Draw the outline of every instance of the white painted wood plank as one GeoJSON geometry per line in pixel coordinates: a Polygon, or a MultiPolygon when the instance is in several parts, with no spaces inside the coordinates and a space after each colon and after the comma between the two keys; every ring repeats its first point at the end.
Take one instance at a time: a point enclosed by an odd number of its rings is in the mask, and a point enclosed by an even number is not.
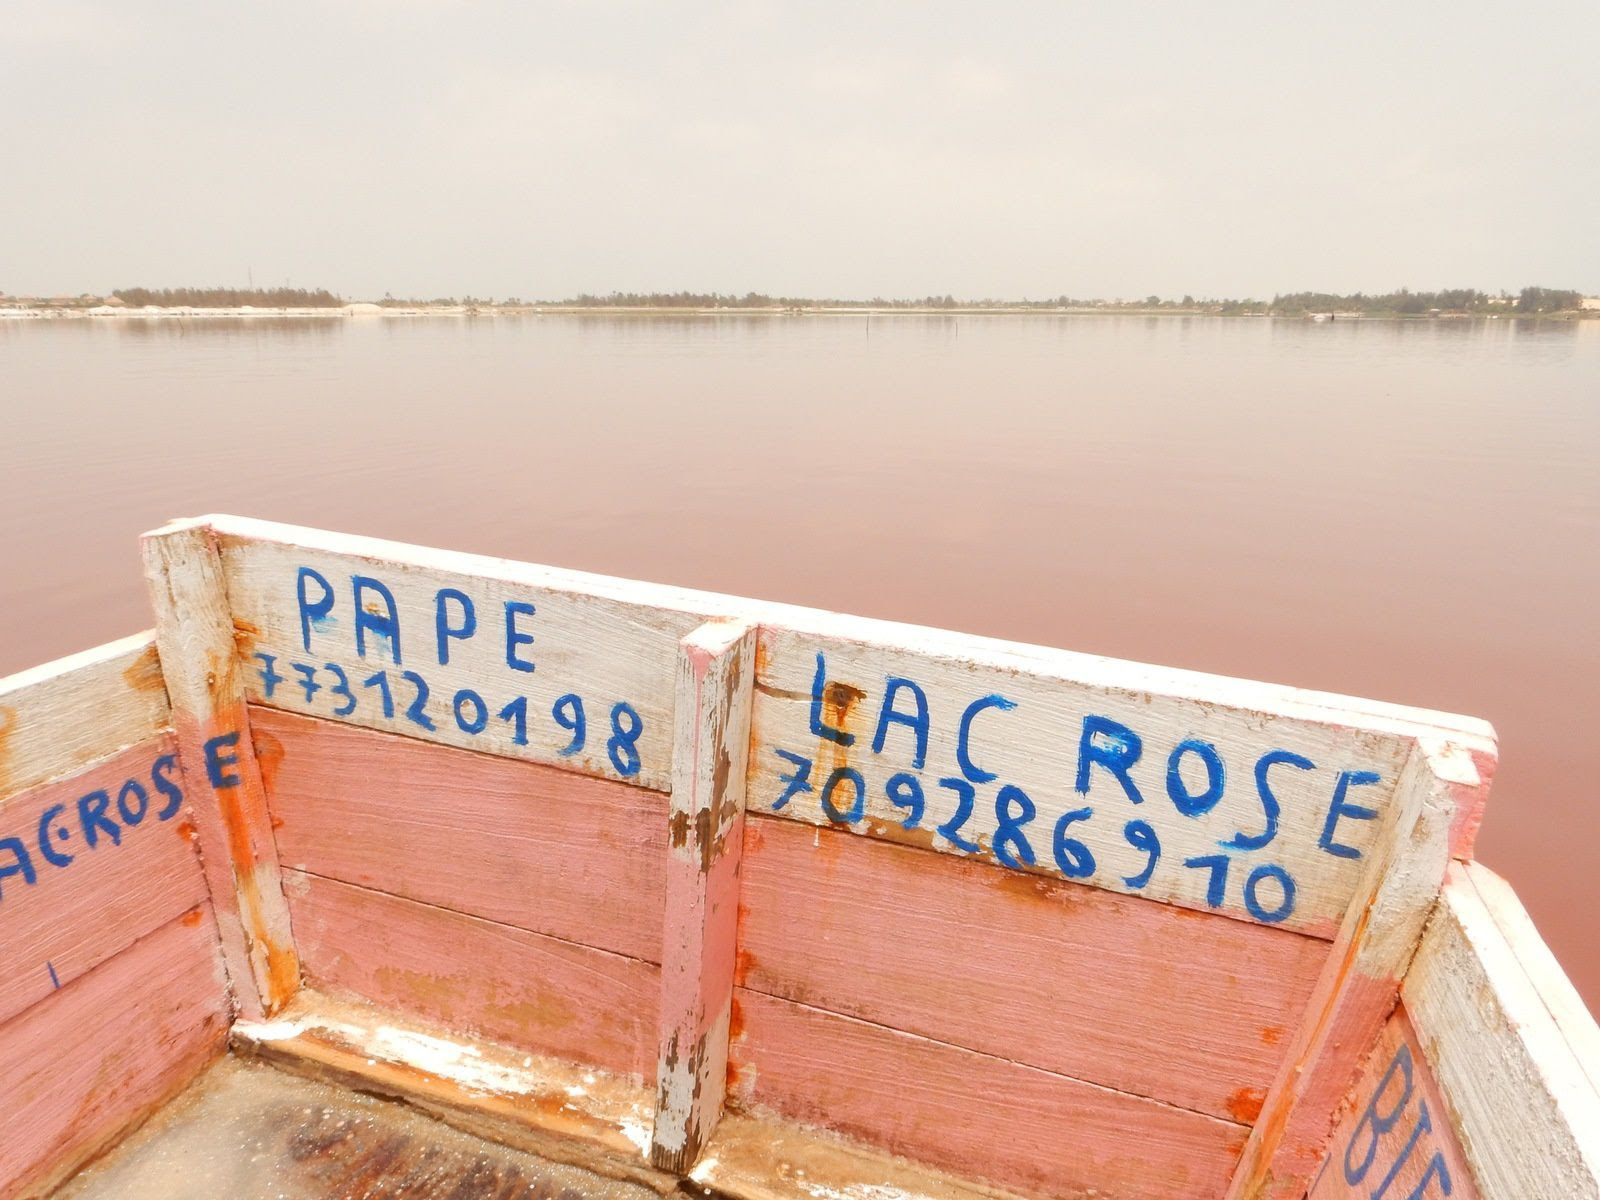
{"type": "Polygon", "coordinates": [[[1449,733],[1451,740],[1493,742],[1493,727],[1480,719],[1347,696],[1135,662],[909,624],[841,614],[774,602],[726,595],[228,515],[214,514],[193,519],[214,529],[231,570],[235,554],[262,542],[423,571],[495,581],[510,588],[558,590],[633,607],[665,609],[707,618],[729,616],[912,651],[967,658],[1005,670],[1071,678],[1090,687],[1101,686],[1349,725],[1354,728],[1413,736],[1429,731],[1449,733]]]}
{"type": "Polygon", "coordinates": [[[737,620],[712,622],[696,629],[680,644],[676,688],[675,764],[668,831],[656,1115],[651,1151],[654,1165],[681,1174],[692,1166],[722,1115],[737,945],[746,783],[757,627],[737,620]]]}
{"type": "Polygon", "coordinates": [[[78,772],[131,746],[155,737],[170,724],[170,711],[152,634],[146,632],[0,679],[0,799],[78,772]]]}
{"type": "Polygon", "coordinates": [[[1596,1091],[1600,1093],[1600,1026],[1540,934],[1509,883],[1481,864],[1472,862],[1460,875],[1477,891],[1478,896],[1568,1044],[1574,1058],[1596,1091]]]}
{"type": "Polygon", "coordinates": [[[211,531],[199,522],[178,522],[144,536],[141,543],[146,578],[157,622],[156,644],[171,701],[180,761],[236,1002],[241,1013],[252,1019],[271,1014],[288,1001],[300,983],[271,822],[252,739],[221,565],[211,531]]]}
{"type": "Polygon", "coordinates": [[[673,669],[679,639],[702,621],[698,614],[633,604],[585,593],[278,543],[224,541],[222,550],[234,620],[240,633],[242,679],[251,701],[450,745],[540,762],[664,791],[671,785],[673,669]]]}
{"type": "Polygon", "coordinates": [[[1574,1051],[1593,1042],[1588,1034],[1573,1039],[1562,1027],[1473,883],[1470,869],[1457,865],[1404,984],[1405,1005],[1450,1108],[1451,1119],[1484,1200],[1528,1200],[1532,1197],[1589,1200],[1600,1197],[1600,1099],[1591,1080],[1595,1069],[1574,1051]]]}

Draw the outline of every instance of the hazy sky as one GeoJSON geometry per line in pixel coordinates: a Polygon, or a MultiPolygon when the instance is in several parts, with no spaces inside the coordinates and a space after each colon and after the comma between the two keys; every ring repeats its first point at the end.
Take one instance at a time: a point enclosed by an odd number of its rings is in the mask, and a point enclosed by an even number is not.
{"type": "Polygon", "coordinates": [[[60,293],[196,283],[326,286],[353,296],[467,294],[550,299],[583,291],[681,289],[833,296],[1265,295],[1288,290],[1545,284],[1600,292],[1600,3],[1131,3],[565,3],[372,0],[258,3],[0,0],[0,291],[60,293]]]}

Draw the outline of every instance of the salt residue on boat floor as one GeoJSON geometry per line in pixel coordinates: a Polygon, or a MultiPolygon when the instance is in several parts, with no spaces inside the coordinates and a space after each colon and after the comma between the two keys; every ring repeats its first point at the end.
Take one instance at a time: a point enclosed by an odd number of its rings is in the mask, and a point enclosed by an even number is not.
{"type": "Polygon", "coordinates": [[[653,1191],[478,1139],[397,1104],[231,1057],[221,1060],[136,1134],[55,1193],[55,1200],[335,1200],[381,1196],[395,1200],[459,1200],[463,1197],[493,1197],[497,1200],[660,1200],[653,1191]]]}

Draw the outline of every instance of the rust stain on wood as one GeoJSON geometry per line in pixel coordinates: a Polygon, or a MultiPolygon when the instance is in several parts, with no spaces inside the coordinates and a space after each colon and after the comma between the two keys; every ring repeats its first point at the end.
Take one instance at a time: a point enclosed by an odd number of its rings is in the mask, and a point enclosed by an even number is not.
{"type": "Polygon", "coordinates": [[[992,890],[1002,892],[1030,903],[1047,905],[1059,908],[1079,905],[1092,898],[1091,890],[1084,885],[1025,872],[1004,869],[996,870],[985,863],[976,866],[977,877],[992,890]]]}
{"type": "Polygon", "coordinates": [[[864,828],[868,835],[877,839],[917,848],[931,850],[937,849],[935,843],[936,835],[933,828],[922,826],[906,830],[901,822],[890,822],[868,815],[864,821],[864,828]]]}
{"type": "Polygon", "coordinates": [[[724,1077],[725,1081],[725,1090],[728,1096],[733,1096],[738,1088],[744,1067],[737,1054],[745,1032],[745,1016],[736,990],[730,997],[728,1036],[724,1077]]]}
{"type": "MultiPolygon", "coordinates": [[[[863,690],[841,681],[831,681],[823,688],[823,725],[845,734],[849,733],[848,725],[853,710],[866,695],[863,690]]],[[[838,772],[849,768],[849,749],[842,740],[820,738],[817,757],[819,762],[831,758],[831,771],[838,772]]]]}
{"type": "Polygon", "coordinates": [[[1266,1098],[1266,1092],[1263,1088],[1246,1086],[1237,1090],[1229,1097],[1227,1105],[1229,1112],[1235,1119],[1243,1124],[1252,1125],[1258,1120],[1266,1098]]]}
{"type": "Polygon", "coordinates": [[[720,847],[720,839],[716,838],[714,821],[717,815],[715,807],[702,807],[695,814],[695,830],[700,871],[702,875],[709,873],[712,864],[720,847]]]}
{"type": "MultiPolygon", "coordinates": [[[[735,986],[744,986],[747,975],[756,967],[756,958],[746,949],[741,944],[736,950],[733,982],[735,986]]],[[[735,1000],[735,1012],[737,1012],[737,1000],[735,1000]]]]}
{"type": "Polygon", "coordinates": [[[297,954],[293,948],[281,946],[267,938],[264,942],[267,960],[271,1004],[275,1007],[280,1006],[292,996],[299,986],[300,974],[297,954]]]}
{"type": "Polygon", "coordinates": [[[122,677],[130,689],[136,692],[143,692],[164,696],[166,695],[165,679],[161,669],[157,647],[151,642],[122,673],[122,677]]]}
{"type": "Polygon", "coordinates": [[[669,820],[669,839],[671,847],[675,849],[682,849],[687,845],[690,825],[689,815],[684,810],[674,810],[671,814],[669,820]]]}
{"type": "Polygon", "coordinates": [[[251,739],[258,766],[264,792],[271,796],[275,791],[278,771],[284,761],[285,749],[283,741],[271,733],[252,729],[251,739]]]}
{"type": "Polygon", "coordinates": [[[236,616],[232,622],[236,657],[247,662],[254,653],[256,644],[261,635],[261,630],[257,625],[236,616]]]}

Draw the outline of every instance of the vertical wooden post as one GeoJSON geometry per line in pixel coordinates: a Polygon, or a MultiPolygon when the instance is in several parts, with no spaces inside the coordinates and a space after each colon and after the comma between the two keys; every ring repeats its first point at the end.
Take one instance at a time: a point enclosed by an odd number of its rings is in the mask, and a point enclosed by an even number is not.
{"type": "Polygon", "coordinates": [[[680,643],[676,687],[674,757],[669,829],[656,1114],[650,1161],[660,1169],[683,1174],[693,1165],[716,1125],[723,1106],[735,955],[756,637],[755,625],[741,621],[713,621],[694,630],[680,643]]]}
{"type": "Polygon", "coordinates": [[[182,521],[145,535],[141,547],[155,616],[157,648],[170,699],[185,785],[238,1010],[245,1019],[260,1019],[279,1010],[299,986],[299,971],[264,790],[251,739],[221,561],[209,528],[200,522],[182,521]]]}
{"type": "Polygon", "coordinates": [[[1468,749],[1432,737],[1417,740],[1401,772],[1385,831],[1347,912],[1284,1064],[1266,1098],[1228,1192],[1226,1200],[1295,1200],[1304,1195],[1331,1135],[1339,1107],[1355,1083],[1367,1053],[1398,1001],[1400,983],[1416,953],[1426,921],[1436,904],[1448,870],[1454,829],[1462,812],[1481,806],[1484,783],[1468,749]]]}

